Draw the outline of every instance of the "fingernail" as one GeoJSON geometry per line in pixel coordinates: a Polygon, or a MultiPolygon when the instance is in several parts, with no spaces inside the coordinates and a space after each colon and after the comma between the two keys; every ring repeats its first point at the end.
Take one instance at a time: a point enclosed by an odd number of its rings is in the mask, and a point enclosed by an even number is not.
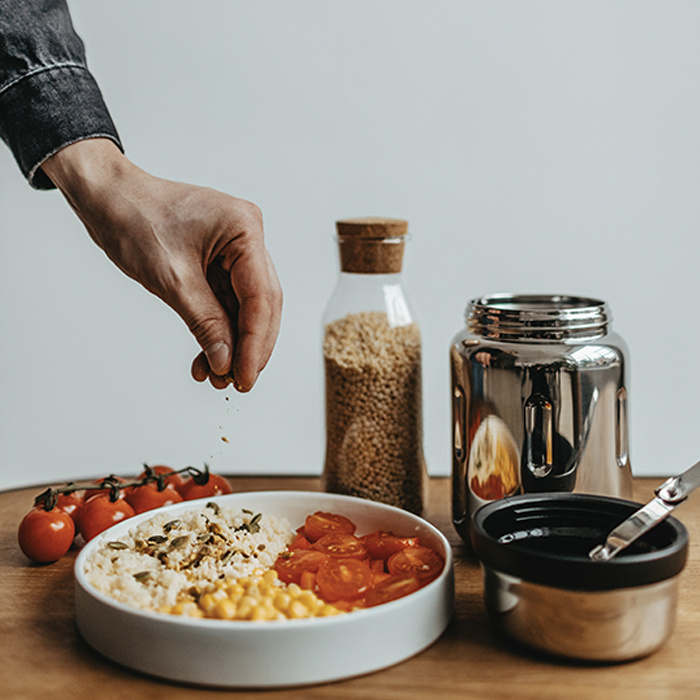
{"type": "Polygon", "coordinates": [[[205,352],[211,371],[218,375],[225,375],[230,369],[230,352],[228,347],[224,342],[220,341],[208,347],[205,352]]]}

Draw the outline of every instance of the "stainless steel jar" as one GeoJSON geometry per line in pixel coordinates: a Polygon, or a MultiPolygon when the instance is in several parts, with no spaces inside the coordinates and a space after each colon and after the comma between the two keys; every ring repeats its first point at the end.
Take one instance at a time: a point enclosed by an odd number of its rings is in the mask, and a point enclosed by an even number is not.
{"type": "Polygon", "coordinates": [[[531,492],[579,492],[630,498],[633,489],[628,447],[628,391],[626,381],[626,347],[622,338],[610,330],[611,318],[607,303],[594,299],[568,296],[500,294],[474,299],[466,309],[466,326],[451,342],[453,499],[453,521],[458,532],[468,542],[471,516],[481,505],[505,496],[531,492]]]}

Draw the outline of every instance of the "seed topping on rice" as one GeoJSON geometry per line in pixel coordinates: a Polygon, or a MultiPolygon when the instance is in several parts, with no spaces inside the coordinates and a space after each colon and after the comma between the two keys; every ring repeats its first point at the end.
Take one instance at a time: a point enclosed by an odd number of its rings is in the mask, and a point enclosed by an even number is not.
{"type": "Polygon", "coordinates": [[[232,580],[251,575],[255,570],[271,568],[277,557],[293,539],[293,532],[286,521],[243,509],[234,509],[211,502],[204,507],[183,513],[175,520],[165,514],[157,514],[132,529],[118,540],[106,542],[86,562],[85,573],[89,582],[100,591],[119,601],[141,609],[155,610],[174,605],[192,590],[204,590],[218,581],[232,580]]]}

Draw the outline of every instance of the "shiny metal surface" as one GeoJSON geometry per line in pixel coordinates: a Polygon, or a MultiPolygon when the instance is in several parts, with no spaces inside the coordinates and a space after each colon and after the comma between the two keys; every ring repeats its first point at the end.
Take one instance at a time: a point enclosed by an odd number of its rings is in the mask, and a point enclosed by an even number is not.
{"type": "Polygon", "coordinates": [[[604,301],[578,297],[504,294],[476,299],[467,306],[465,327],[453,340],[450,353],[452,400],[453,521],[459,533],[467,540],[471,514],[486,502],[516,493],[562,491],[631,498],[632,479],[628,441],[627,347],[621,337],[612,332],[610,311],[604,301]]]}
{"type": "Polygon", "coordinates": [[[658,649],[672,633],[675,623],[678,593],[678,576],[650,585],[604,591],[576,591],[539,585],[484,567],[485,602],[495,628],[512,639],[533,648],[560,656],[593,661],[610,662],[626,661],[648,655],[658,649]]]}

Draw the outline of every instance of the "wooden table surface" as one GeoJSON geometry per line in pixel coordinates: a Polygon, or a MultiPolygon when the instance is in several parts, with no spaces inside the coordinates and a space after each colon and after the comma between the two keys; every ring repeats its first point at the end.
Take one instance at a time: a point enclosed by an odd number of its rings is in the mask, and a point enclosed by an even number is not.
{"type": "MultiPolygon", "coordinates": [[[[426,518],[446,534],[455,551],[456,600],[453,620],[441,638],[421,654],[389,669],[346,681],[294,689],[247,691],[216,690],[187,687],[146,677],[117,666],[95,653],[81,640],[75,628],[72,567],[77,552],[73,551],[53,565],[37,566],[29,563],[17,546],[15,529],[41,487],[0,493],[0,695],[11,700],[40,697],[101,700],[143,698],[253,697],[257,700],[327,699],[359,698],[375,700],[421,697],[497,700],[501,698],[570,700],[600,698],[626,700],[700,698],[700,500],[690,500],[677,513],[689,530],[691,545],[689,562],[682,575],[677,625],[673,636],[659,652],[642,660],[616,665],[590,665],[558,661],[512,647],[492,634],[483,604],[481,572],[477,561],[453,530],[450,518],[450,484],[447,478],[433,478],[426,518]]],[[[292,489],[320,490],[318,478],[238,477],[231,480],[236,491],[292,489]]],[[[635,481],[635,499],[646,502],[660,480],[635,481]]]]}

